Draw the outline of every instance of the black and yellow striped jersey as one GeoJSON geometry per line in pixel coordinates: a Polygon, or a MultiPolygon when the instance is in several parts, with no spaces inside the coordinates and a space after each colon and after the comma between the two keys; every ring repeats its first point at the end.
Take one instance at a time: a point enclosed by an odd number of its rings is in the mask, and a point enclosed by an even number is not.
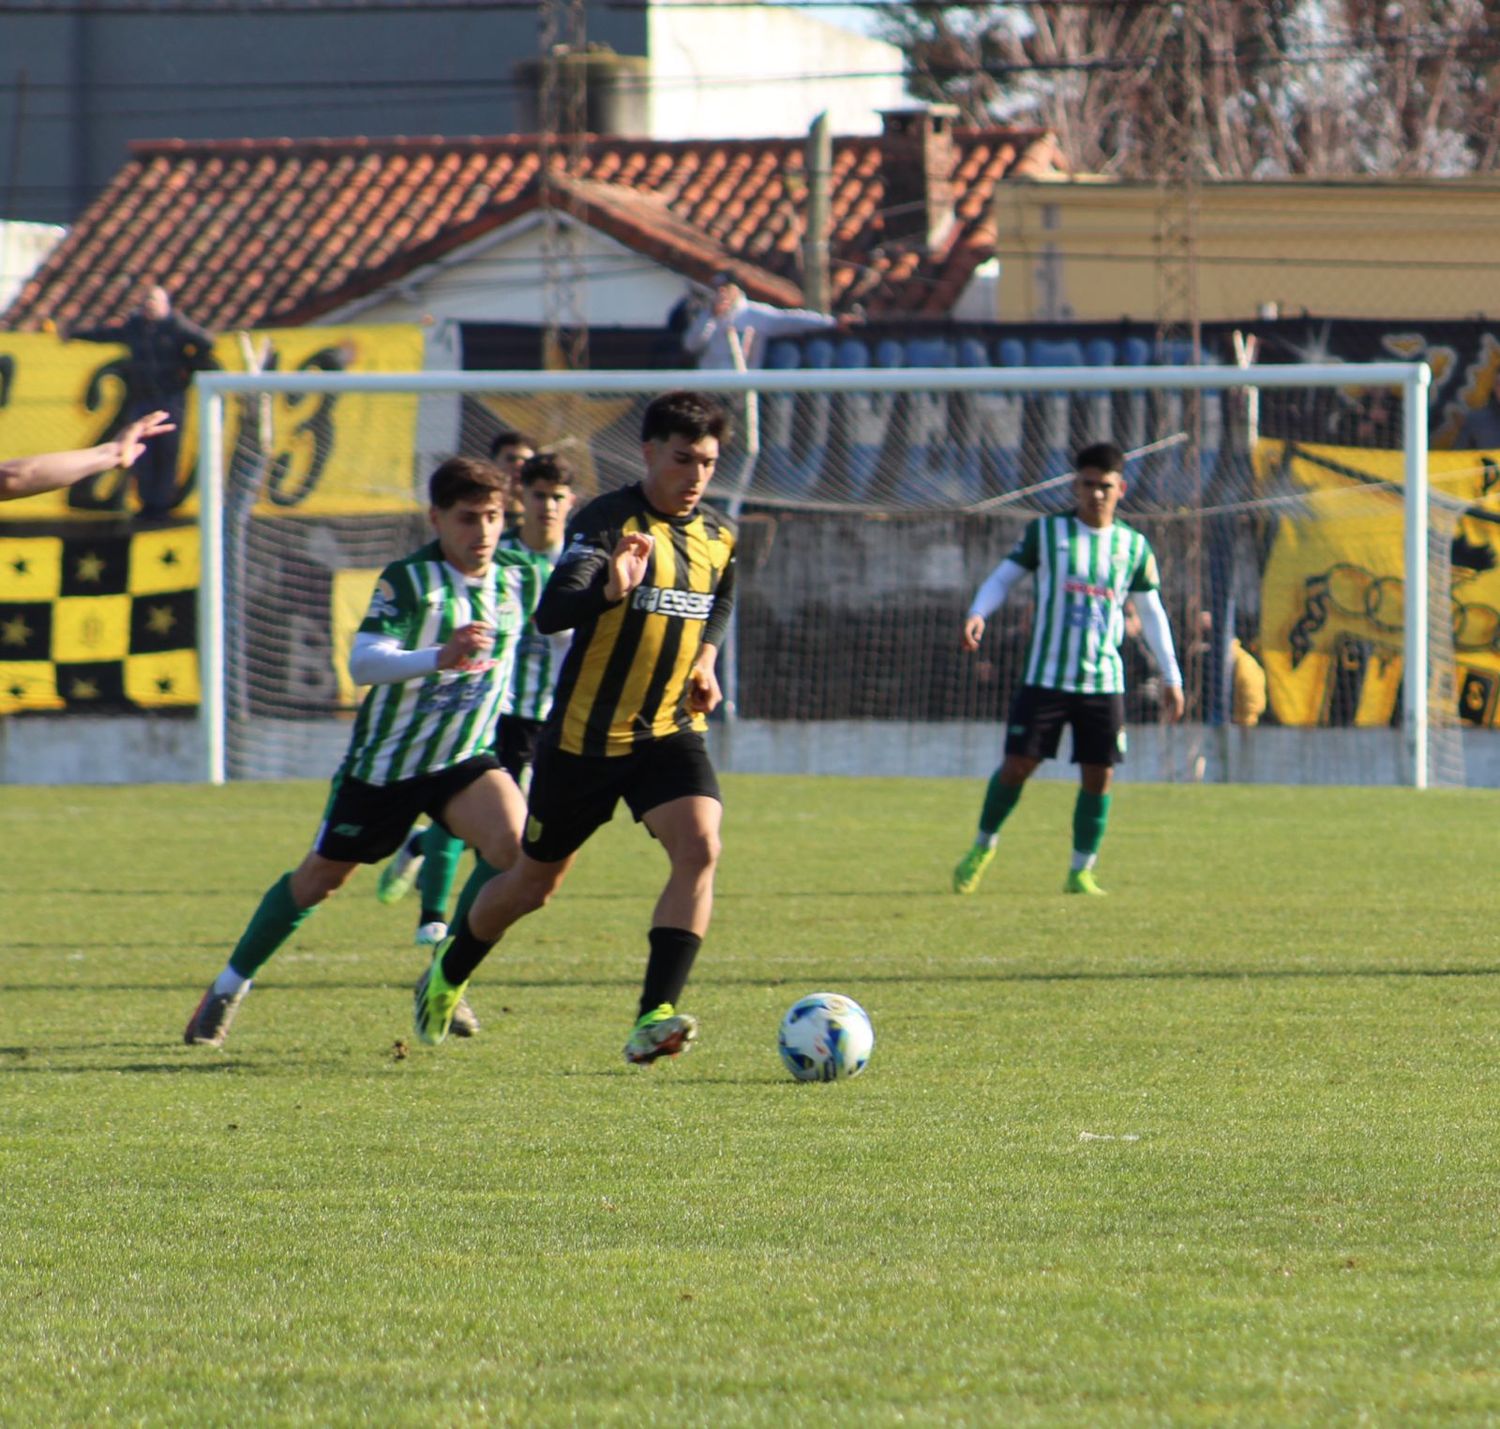
{"type": "Polygon", "coordinates": [[[639,483],[589,501],[571,520],[563,552],[535,616],[535,627],[544,633],[573,629],[573,640],[559,676],[546,734],[566,753],[597,756],[625,754],[651,740],[706,727],[705,719],[687,706],[687,675],[703,644],[722,645],[733,599],[735,532],[730,520],[702,505],[685,517],[666,517],[650,507],[639,483]],[[655,540],[644,582],[622,601],[607,603],[604,596],[611,555],[623,534],[645,532],[655,540]]]}

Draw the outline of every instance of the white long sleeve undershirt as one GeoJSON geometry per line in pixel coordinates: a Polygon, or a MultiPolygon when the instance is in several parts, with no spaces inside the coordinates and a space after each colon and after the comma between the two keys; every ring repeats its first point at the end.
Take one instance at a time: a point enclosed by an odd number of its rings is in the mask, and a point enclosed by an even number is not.
{"type": "MultiPolygon", "coordinates": [[[[1182,687],[1182,678],[1176,657],[1168,619],[1158,592],[1133,592],[1131,596],[1141,620],[1142,636],[1162,673],[1165,685],[1182,687]]],[[[987,619],[1001,606],[1016,583],[1030,572],[1008,557],[993,569],[974,596],[967,614],[987,619]]]]}
{"type": "Polygon", "coordinates": [[[1158,592],[1151,590],[1144,592],[1136,592],[1131,595],[1141,623],[1142,637],[1161,671],[1163,683],[1167,686],[1181,687],[1183,682],[1175,653],[1169,622],[1158,592]]]}
{"type": "Polygon", "coordinates": [[[348,662],[349,675],[353,682],[360,685],[395,683],[426,676],[437,671],[440,647],[434,646],[417,650],[406,650],[394,637],[361,631],[355,635],[348,662]]]}
{"type": "Polygon", "coordinates": [[[987,619],[1003,604],[1013,586],[1023,577],[1030,573],[1025,568],[1007,557],[996,566],[982,584],[972,600],[968,614],[987,619]]]}

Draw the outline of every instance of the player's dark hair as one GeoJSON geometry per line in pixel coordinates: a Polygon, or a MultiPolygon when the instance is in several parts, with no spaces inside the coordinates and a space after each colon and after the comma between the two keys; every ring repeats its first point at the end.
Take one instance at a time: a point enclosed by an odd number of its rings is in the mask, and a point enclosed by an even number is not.
{"type": "Polygon", "coordinates": [[[576,468],[565,457],[553,452],[542,452],[534,455],[521,466],[517,478],[523,486],[530,486],[542,480],[565,486],[572,486],[577,478],[576,468]]]}
{"type": "Polygon", "coordinates": [[[1101,442],[1088,445],[1078,451],[1074,459],[1074,471],[1081,471],[1087,468],[1123,474],[1125,462],[1125,455],[1122,449],[1112,443],[1101,442]]]}
{"type": "Polygon", "coordinates": [[[535,451],[538,443],[529,436],[514,429],[502,429],[492,440],[489,450],[490,460],[496,460],[506,448],[517,446],[526,446],[535,451]]]}
{"type": "Polygon", "coordinates": [[[665,440],[676,435],[695,442],[707,436],[724,443],[729,433],[730,422],[728,410],[706,394],[685,390],[666,392],[653,400],[646,409],[642,420],[641,441],[665,440]]]}
{"type": "Polygon", "coordinates": [[[468,457],[453,457],[442,463],[429,478],[428,488],[430,504],[440,509],[447,509],[464,500],[491,494],[505,495],[509,488],[509,477],[490,462],[468,457]]]}

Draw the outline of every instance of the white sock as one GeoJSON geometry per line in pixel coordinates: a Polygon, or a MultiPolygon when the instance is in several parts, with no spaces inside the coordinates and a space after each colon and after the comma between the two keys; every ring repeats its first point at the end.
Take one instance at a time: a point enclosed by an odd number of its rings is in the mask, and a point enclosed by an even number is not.
{"type": "Polygon", "coordinates": [[[1071,872],[1090,870],[1095,866],[1098,855],[1074,850],[1071,857],[1071,872]]]}
{"type": "Polygon", "coordinates": [[[248,991],[251,981],[236,972],[227,965],[214,982],[212,990],[215,995],[234,997],[243,989],[248,991]]]}
{"type": "Polygon", "coordinates": [[[998,844],[998,833],[987,833],[980,829],[976,835],[974,842],[976,847],[987,849],[993,849],[998,844]]]}

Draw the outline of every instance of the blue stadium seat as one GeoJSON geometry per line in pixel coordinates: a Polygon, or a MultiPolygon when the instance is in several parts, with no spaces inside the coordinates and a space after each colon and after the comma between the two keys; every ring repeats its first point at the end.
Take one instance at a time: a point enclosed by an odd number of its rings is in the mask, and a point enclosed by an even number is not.
{"type": "MultiPolygon", "coordinates": [[[[753,487],[769,494],[797,498],[809,496],[820,481],[827,459],[832,420],[832,398],[825,394],[763,394],[760,405],[761,456],[753,487]]],[[[767,351],[767,370],[826,370],[834,365],[836,353],[833,341],[817,337],[800,348],[791,342],[777,342],[767,351]]]]}
{"type": "MultiPolygon", "coordinates": [[[[953,436],[955,473],[961,498],[975,502],[1015,487],[1020,467],[1021,433],[1021,399],[1015,394],[1000,392],[977,392],[956,395],[950,402],[950,418],[953,436]]],[[[957,345],[958,366],[968,368],[991,366],[990,355],[982,342],[966,338],[957,345]]],[[[1004,339],[996,345],[996,365],[1007,365],[999,360],[1001,348],[1013,344],[1014,356],[1024,357],[1024,347],[1013,339],[1004,339]]]]}
{"type": "MultiPolygon", "coordinates": [[[[896,407],[903,419],[890,455],[895,468],[895,495],[904,503],[913,505],[932,504],[935,499],[954,500],[964,498],[951,425],[949,393],[943,392],[916,392],[905,394],[896,407]]],[[[939,339],[915,339],[905,343],[905,365],[909,367],[952,367],[955,351],[952,343],[939,339]]]]}
{"type": "MultiPolygon", "coordinates": [[[[855,500],[867,500],[876,488],[889,435],[895,400],[887,395],[853,391],[842,398],[840,415],[841,447],[841,496],[855,500]]],[[[867,364],[876,368],[896,369],[906,365],[904,343],[887,337],[876,344],[867,364]]]]}
{"type": "MultiPolygon", "coordinates": [[[[1030,480],[1049,480],[1070,471],[1072,466],[1074,398],[1068,392],[1037,395],[1026,399],[1034,414],[1032,425],[1038,441],[1034,459],[1026,464],[1030,480]]],[[[1034,338],[1027,342],[1027,355],[1031,366],[1038,367],[1076,367],[1084,365],[1081,341],[1034,338]]],[[[1068,502],[1060,497],[1061,505],[1068,502]]]]}
{"type": "Polygon", "coordinates": [[[861,369],[870,367],[870,354],[867,344],[858,338],[844,337],[838,343],[836,348],[834,366],[840,368],[861,369]]]}

